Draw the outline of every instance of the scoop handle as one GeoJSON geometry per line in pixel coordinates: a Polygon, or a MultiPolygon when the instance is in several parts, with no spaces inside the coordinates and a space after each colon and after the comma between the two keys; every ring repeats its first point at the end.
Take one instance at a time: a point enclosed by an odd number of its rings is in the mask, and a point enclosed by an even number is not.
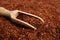
{"type": "Polygon", "coordinates": [[[3,7],[0,7],[0,15],[5,16],[9,16],[10,13],[11,12],[3,7]]]}

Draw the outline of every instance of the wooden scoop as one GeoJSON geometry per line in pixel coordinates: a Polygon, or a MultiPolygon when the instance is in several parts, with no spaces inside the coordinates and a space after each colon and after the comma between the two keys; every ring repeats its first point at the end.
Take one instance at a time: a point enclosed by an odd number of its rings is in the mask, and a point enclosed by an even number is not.
{"type": "Polygon", "coordinates": [[[36,30],[38,28],[36,28],[30,24],[22,20],[16,18],[19,14],[20,13],[30,16],[40,19],[44,24],[44,20],[42,18],[32,14],[21,11],[18,10],[10,11],[2,7],[0,7],[0,15],[8,17],[14,22],[18,24],[21,24],[25,26],[30,27],[36,30]]]}

